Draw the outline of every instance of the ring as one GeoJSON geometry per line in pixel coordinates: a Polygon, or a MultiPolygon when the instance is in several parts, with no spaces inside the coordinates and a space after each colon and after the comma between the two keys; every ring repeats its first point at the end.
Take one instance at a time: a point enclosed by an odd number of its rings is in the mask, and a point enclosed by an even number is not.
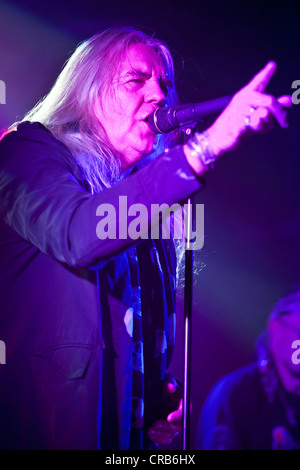
{"type": "Polygon", "coordinates": [[[245,117],[245,124],[246,128],[250,128],[251,126],[251,114],[253,114],[253,113],[257,108],[255,106],[251,106],[249,109],[250,114],[249,115],[245,117]]]}

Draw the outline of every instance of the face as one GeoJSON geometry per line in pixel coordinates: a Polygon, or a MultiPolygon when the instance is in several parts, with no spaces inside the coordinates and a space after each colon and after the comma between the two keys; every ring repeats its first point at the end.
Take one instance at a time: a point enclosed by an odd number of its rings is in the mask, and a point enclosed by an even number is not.
{"type": "Polygon", "coordinates": [[[269,327],[271,338],[271,347],[278,371],[282,379],[287,390],[294,393],[300,394],[300,365],[299,361],[293,361],[293,357],[300,357],[300,355],[297,351],[292,345],[299,342],[300,338],[300,310],[283,316],[277,319],[271,320],[269,327]]]}
{"type": "Polygon", "coordinates": [[[127,55],[121,63],[112,83],[101,98],[96,102],[94,110],[106,132],[108,139],[113,147],[121,156],[123,169],[135,164],[143,156],[152,152],[156,139],[155,135],[150,129],[146,120],[149,115],[163,103],[165,96],[166,83],[162,61],[156,52],[151,48],[143,44],[135,44],[129,48],[127,55]]]}

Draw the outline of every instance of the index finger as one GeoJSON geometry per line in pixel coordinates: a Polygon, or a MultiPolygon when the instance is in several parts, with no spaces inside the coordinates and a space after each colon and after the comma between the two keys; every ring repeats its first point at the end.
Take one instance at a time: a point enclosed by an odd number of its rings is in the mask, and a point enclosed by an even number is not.
{"type": "Polygon", "coordinates": [[[258,72],[246,86],[245,88],[252,91],[263,92],[267,86],[275,72],[277,67],[276,63],[273,61],[269,61],[265,66],[265,67],[258,72]]]}

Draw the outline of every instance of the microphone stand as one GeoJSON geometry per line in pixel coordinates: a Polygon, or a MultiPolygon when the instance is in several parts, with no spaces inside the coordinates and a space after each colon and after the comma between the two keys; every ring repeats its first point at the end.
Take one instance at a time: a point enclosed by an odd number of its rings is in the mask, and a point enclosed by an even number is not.
{"type": "Polygon", "coordinates": [[[194,218],[194,209],[190,197],[187,203],[187,237],[185,252],[185,276],[184,299],[184,359],[183,382],[183,439],[182,444],[183,450],[190,450],[190,418],[191,396],[191,355],[192,333],[192,304],[193,282],[193,254],[192,243],[190,239],[191,230],[193,226],[194,218]]]}
{"type": "MultiPolygon", "coordinates": [[[[191,358],[192,346],[192,311],[193,277],[193,243],[191,239],[191,235],[193,231],[195,222],[195,208],[190,197],[187,202],[187,213],[185,219],[187,222],[185,230],[186,241],[185,252],[185,273],[184,296],[184,353],[183,376],[183,427],[182,446],[183,450],[190,450],[190,423],[191,401],[191,370],[192,362],[191,358]]],[[[190,137],[194,128],[198,123],[193,123],[193,124],[181,129],[184,142],[190,137]]]]}
{"type": "MultiPolygon", "coordinates": [[[[190,422],[191,400],[191,335],[192,313],[193,269],[193,243],[191,239],[191,235],[194,228],[195,217],[194,206],[189,198],[187,202],[188,213],[185,222],[187,219],[187,227],[185,231],[186,238],[185,257],[185,276],[184,299],[184,353],[183,388],[183,440],[182,444],[183,450],[190,450],[190,422]]],[[[153,112],[149,117],[148,122],[150,127],[154,132],[167,133],[177,128],[181,131],[181,143],[185,143],[200,122],[204,120],[203,118],[217,114],[223,110],[232,98],[230,95],[203,103],[188,104],[166,108],[161,108],[153,112]]]]}

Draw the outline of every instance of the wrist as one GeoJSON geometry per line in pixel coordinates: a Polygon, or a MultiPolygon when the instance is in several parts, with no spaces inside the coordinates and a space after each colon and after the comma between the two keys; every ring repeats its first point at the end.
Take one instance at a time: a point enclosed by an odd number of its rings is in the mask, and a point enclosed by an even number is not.
{"type": "Polygon", "coordinates": [[[214,163],[217,157],[214,152],[211,145],[209,132],[200,133],[196,132],[183,147],[185,154],[190,165],[196,174],[199,175],[208,170],[213,168],[214,163]]]}
{"type": "Polygon", "coordinates": [[[216,158],[218,158],[223,152],[222,148],[220,147],[218,143],[218,139],[216,139],[216,133],[213,126],[206,130],[206,134],[208,135],[209,140],[211,149],[216,158]]]}

